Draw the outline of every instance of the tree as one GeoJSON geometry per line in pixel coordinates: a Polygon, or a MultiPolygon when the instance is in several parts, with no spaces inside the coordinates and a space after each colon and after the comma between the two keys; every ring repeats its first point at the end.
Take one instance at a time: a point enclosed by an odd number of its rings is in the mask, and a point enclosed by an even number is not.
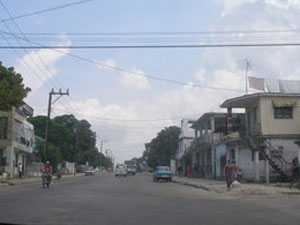
{"type": "Polygon", "coordinates": [[[20,107],[24,104],[23,100],[27,95],[30,91],[30,88],[26,87],[23,83],[23,79],[21,75],[15,72],[13,67],[7,68],[3,66],[2,67],[2,62],[0,62],[0,109],[6,111],[11,110],[12,106],[16,107],[20,107]]]}
{"type": "MultiPolygon", "coordinates": [[[[91,125],[88,121],[84,120],[80,120],[76,119],[74,115],[62,115],[50,120],[49,133],[48,140],[49,146],[48,150],[46,154],[49,159],[51,158],[53,165],[56,165],[64,160],[66,161],[75,162],[79,164],[86,164],[87,161],[90,165],[94,167],[101,166],[105,168],[111,167],[112,163],[110,158],[105,156],[101,153],[100,153],[96,147],[96,133],[91,130],[91,125]]],[[[29,121],[34,125],[35,129],[35,134],[43,138],[45,133],[46,117],[44,116],[37,116],[29,119],[29,121]]],[[[43,146],[40,145],[38,149],[39,154],[40,158],[44,160],[43,151],[43,146]]]]}
{"type": "Polygon", "coordinates": [[[169,165],[171,159],[175,158],[175,154],[178,147],[179,136],[180,132],[180,128],[175,126],[171,126],[164,129],[159,132],[155,138],[151,140],[151,142],[145,145],[146,149],[143,154],[143,159],[147,161],[148,166],[152,167],[153,168],[159,165],[169,165]]]}

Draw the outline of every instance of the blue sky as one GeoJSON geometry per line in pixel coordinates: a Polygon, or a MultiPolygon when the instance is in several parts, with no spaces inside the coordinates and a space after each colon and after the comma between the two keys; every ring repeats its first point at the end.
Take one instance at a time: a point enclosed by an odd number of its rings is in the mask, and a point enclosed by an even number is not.
{"type": "MultiPolygon", "coordinates": [[[[98,141],[105,140],[105,148],[111,149],[118,162],[141,154],[144,149],[144,143],[150,141],[162,127],[174,124],[179,126],[180,120],[171,119],[180,115],[201,114],[208,111],[220,111],[219,106],[226,98],[243,94],[243,92],[216,91],[155,81],[143,76],[139,77],[97,66],[51,50],[17,50],[19,57],[11,50],[1,50],[1,61],[7,66],[13,66],[24,76],[24,80],[33,90],[26,101],[34,107],[36,114],[45,114],[49,88],[69,88],[72,97],[66,97],[54,105],[53,115],[64,113],[74,113],[77,117],[89,119],[98,135],[98,141]],[[98,118],[134,120],[170,118],[168,121],[148,122],[113,122],[103,121],[98,118]]],[[[179,0],[150,1],[146,0],[95,0],[80,5],[15,20],[24,33],[56,33],[55,39],[50,39],[27,36],[27,38],[43,44],[58,45],[86,45],[92,43],[85,39],[82,43],[68,33],[77,32],[168,32],[222,30],[250,30],[295,29],[300,26],[298,18],[300,7],[299,1],[259,0],[219,0],[203,1],[191,0],[187,1],[179,0]]],[[[268,48],[234,49],[162,49],[64,50],[68,53],[79,55],[99,62],[132,70],[141,73],[191,83],[224,88],[244,89],[245,80],[244,76],[245,58],[252,63],[251,75],[262,77],[269,77],[297,79],[300,69],[298,62],[300,54],[298,48],[268,48]]],[[[14,1],[2,0],[12,15],[16,16],[73,2],[76,0],[60,1],[56,0],[48,1],[29,0],[25,1],[14,1]]],[[[19,32],[14,23],[10,21],[6,23],[13,32],[19,32]]],[[[0,6],[0,19],[9,18],[4,9],[0,6]]],[[[9,38],[10,45],[20,45],[14,39],[9,38]]],[[[0,36],[0,45],[7,45],[6,41],[0,36]]],[[[1,22],[1,30],[8,31],[7,27],[1,22]]],[[[106,39],[102,44],[109,44],[113,41],[106,39]]],[[[159,43],[169,43],[171,37],[167,39],[159,43]]],[[[23,40],[22,45],[29,45],[23,40]]]]}

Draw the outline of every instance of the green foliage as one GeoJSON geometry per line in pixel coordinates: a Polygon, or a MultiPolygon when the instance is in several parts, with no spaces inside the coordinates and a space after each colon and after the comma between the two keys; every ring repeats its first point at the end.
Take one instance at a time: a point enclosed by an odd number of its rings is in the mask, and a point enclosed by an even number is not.
{"type": "MultiPolygon", "coordinates": [[[[86,164],[87,161],[90,165],[94,167],[101,166],[105,168],[111,167],[112,163],[110,158],[106,157],[101,153],[100,153],[96,147],[96,133],[91,130],[91,126],[88,121],[84,120],[78,120],[72,115],[62,115],[50,120],[49,129],[48,143],[47,159],[51,159],[52,164],[55,165],[62,162],[63,160],[71,162],[75,162],[79,164],[86,164]]],[[[34,125],[35,129],[35,134],[43,138],[45,133],[46,120],[46,116],[37,116],[29,119],[29,121],[34,125]]],[[[43,149],[40,145],[38,149],[40,158],[43,159],[43,149]]]]}
{"type": "Polygon", "coordinates": [[[19,107],[23,105],[24,104],[23,100],[27,95],[30,92],[30,88],[24,86],[23,81],[23,79],[21,75],[15,72],[13,67],[7,68],[3,66],[2,67],[2,62],[0,62],[0,109],[6,111],[11,110],[11,106],[19,107]]]}
{"type": "Polygon", "coordinates": [[[175,158],[175,154],[178,147],[179,136],[180,132],[180,128],[175,126],[171,126],[160,131],[155,138],[151,140],[151,142],[145,145],[146,149],[143,154],[143,155],[142,159],[147,161],[148,166],[149,166],[153,168],[160,165],[169,165],[171,159],[175,158]]]}

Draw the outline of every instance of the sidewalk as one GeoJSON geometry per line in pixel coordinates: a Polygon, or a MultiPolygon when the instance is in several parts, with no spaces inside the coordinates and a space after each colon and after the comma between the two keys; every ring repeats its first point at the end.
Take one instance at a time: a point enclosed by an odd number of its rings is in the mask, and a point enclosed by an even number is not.
{"type": "Polygon", "coordinates": [[[267,185],[265,184],[245,183],[241,183],[239,187],[234,187],[231,191],[227,191],[227,187],[226,186],[225,181],[212,180],[197,178],[192,178],[180,177],[176,176],[173,178],[173,182],[184,185],[202,189],[211,192],[224,194],[231,195],[284,195],[300,195],[300,191],[295,186],[290,191],[287,184],[271,184],[267,185]]]}
{"type": "MultiPolygon", "coordinates": [[[[0,187],[3,186],[12,186],[26,184],[37,182],[41,182],[41,177],[25,177],[21,179],[0,179],[0,187]]],[[[83,176],[86,174],[82,173],[77,173],[75,174],[68,175],[64,175],[63,174],[62,179],[76,177],[83,176]]],[[[54,176],[54,182],[56,178],[54,176]]]]}

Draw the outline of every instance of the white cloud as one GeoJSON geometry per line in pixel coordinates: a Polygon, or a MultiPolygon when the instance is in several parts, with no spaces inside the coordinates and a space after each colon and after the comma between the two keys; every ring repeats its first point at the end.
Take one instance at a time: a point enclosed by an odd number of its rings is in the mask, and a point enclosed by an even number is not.
{"type": "MultiPolygon", "coordinates": [[[[203,89],[189,86],[185,86],[159,92],[154,94],[148,99],[137,98],[138,100],[133,99],[123,104],[111,104],[103,105],[99,99],[90,99],[73,103],[81,114],[88,115],[87,119],[93,124],[93,128],[102,139],[109,140],[105,145],[113,151],[119,162],[132,157],[141,155],[144,148],[144,143],[149,142],[161,128],[172,124],[179,125],[179,120],[170,119],[181,115],[201,114],[210,111],[221,111],[219,105],[226,99],[244,94],[245,84],[245,59],[249,60],[252,66],[251,75],[261,77],[273,77],[295,79],[299,79],[300,67],[298,60],[300,56],[300,47],[285,47],[283,48],[239,48],[205,49],[202,56],[201,64],[193,77],[203,85],[222,88],[235,89],[243,91],[226,91],[203,89]],[[169,121],[145,122],[132,122],[108,121],[96,119],[95,117],[137,120],[152,118],[169,118],[169,121]]],[[[224,14],[221,20],[210,30],[233,30],[244,29],[255,30],[286,29],[300,27],[300,23],[298,19],[299,11],[292,7],[287,9],[274,4],[281,1],[272,2],[253,0],[237,1],[223,0],[229,13],[224,14]]],[[[120,84],[127,88],[135,90],[148,90],[150,86],[148,79],[144,76],[138,76],[121,73],[119,79],[120,84]]],[[[112,58],[104,62],[109,65],[118,65],[112,58]]],[[[55,106],[68,111],[68,104],[55,106]]],[[[144,74],[143,70],[135,70],[139,73],[144,74]]],[[[85,116],[76,115],[81,119],[85,116]]]]}
{"type": "Polygon", "coordinates": [[[200,68],[195,75],[195,76],[197,79],[198,80],[201,82],[205,80],[204,74],[205,76],[205,72],[204,68],[200,68]]]}
{"type": "Polygon", "coordinates": [[[138,90],[148,90],[150,89],[150,85],[148,80],[145,74],[142,70],[133,70],[133,72],[138,74],[140,75],[131,74],[133,73],[122,72],[120,78],[121,79],[119,79],[123,86],[127,87],[126,88],[138,90]]]}
{"type": "Polygon", "coordinates": [[[294,8],[298,8],[299,10],[300,5],[300,1],[298,0],[214,0],[219,3],[223,6],[223,9],[222,16],[225,16],[231,13],[236,10],[239,10],[240,7],[244,5],[248,4],[248,7],[250,4],[255,5],[253,4],[259,5],[260,8],[271,6],[275,9],[276,8],[280,10],[284,9],[285,10],[289,10],[294,8]]]}
{"type": "MultiPolygon", "coordinates": [[[[48,81],[52,78],[57,75],[57,70],[55,67],[55,63],[69,52],[69,49],[58,49],[58,51],[47,49],[40,49],[42,50],[32,51],[22,57],[22,59],[19,59],[15,66],[15,70],[22,75],[25,85],[32,89],[31,94],[32,95],[48,81]]],[[[59,37],[61,41],[58,45],[62,46],[63,45],[71,45],[71,41],[62,33],[59,37]]]]}
{"type": "Polygon", "coordinates": [[[95,65],[101,70],[106,69],[110,69],[109,67],[116,67],[117,66],[117,62],[113,59],[108,59],[102,62],[101,60],[101,62],[96,60],[96,62],[98,62],[100,63],[95,65]],[[108,67],[103,66],[101,66],[101,64],[103,65],[107,65],[108,67]]]}
{"type": "MultiPolygon", "coordinates": [[[[126,72],[118,72],[120,76],[119,78],[119,82],[126,88],[134,90],[148,90],[150,89],[150,85],[148,80],[146,76],[145,77],[145,72],[141,70],[133,69],[134,70],[130,70],[134,73],[126,72]]],[[[98,60],[95,61],[100,63],[95,65],[101,70],[106,69],[112,69],[108,67],[115,67],[117,66],[117,62],[113,59],[108,59],[104,61],[96,61],[98,60]],[[105,65],[107,66],[102,66],[105,65]]]]}

